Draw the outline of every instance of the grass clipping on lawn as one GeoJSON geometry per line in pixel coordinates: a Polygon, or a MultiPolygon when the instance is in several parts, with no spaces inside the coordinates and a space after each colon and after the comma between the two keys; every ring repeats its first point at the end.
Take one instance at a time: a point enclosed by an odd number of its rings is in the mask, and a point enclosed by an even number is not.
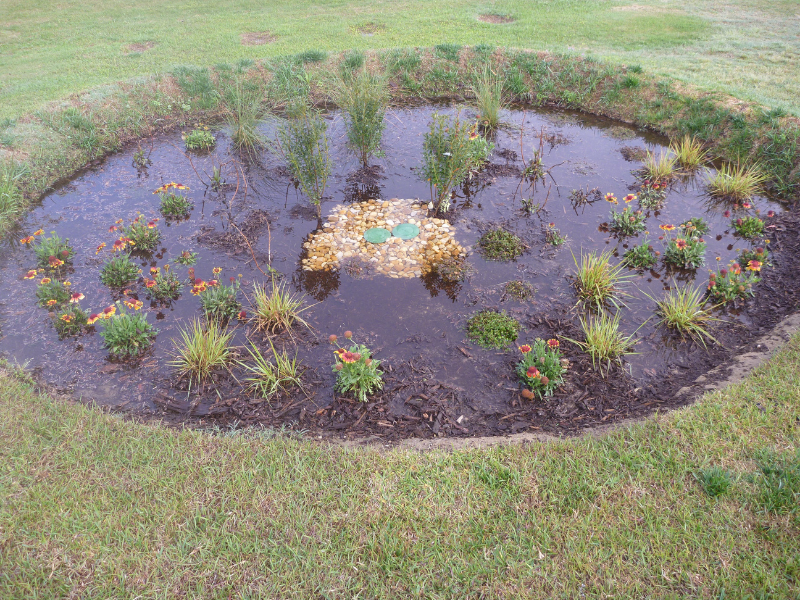
{"type": "Polygon", "coordinates": [[[0,581],[0,597],[175,597],[183,594],[207,597],[355,597],[407,598],[414,595],[443,598],[528,597],[715,597],[765,592],[784,599],[800,594],[800,513],[800,456],[798,449],[800,334],[742,384],[708,395],[695,405],[598,437],[453,452],[338,448],[268,431],[221,435],[138,424],[38,393],[34,384],[7,367],[0,388],[0,483],[4,491],[0,512],[4,573],[0,581]],[[711,469],[726,473],[727,491],[714,498],[703,489],[711,469]],[[784,469],[776,481],[775,464],[784,469]]]}

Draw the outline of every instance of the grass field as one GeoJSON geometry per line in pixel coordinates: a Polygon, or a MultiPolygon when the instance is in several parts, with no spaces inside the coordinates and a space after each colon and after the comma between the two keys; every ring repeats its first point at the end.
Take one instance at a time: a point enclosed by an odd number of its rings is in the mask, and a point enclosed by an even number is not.
{"type": "MultiPolygon", "coordinates": [[[[796,598],[800,596],[800,334],[769,363],[740,385],[708,396],[695,405],[601,437],[450,453],[336,447],[269,432],[211,434],[132,423],[41,393],[25,374],[0,365],[0,598],[796,598]]],[[[673,2],[456,2],[216,3],[65,3],[4,1],[0,23],[0,119],[16,117],[74,92],[89,90],[97,122],[64,112],[47,122],[48,113],[4,127],[13,147],[34,166],[51,169],[33,189],[44,190],[53,178],[114,147],[116,133],[160,116],[154,100],[179,94],[168,80],[144,88],[119,115],[98,86],[187,64],[206,65],[319,50],[475,43],[581,53],[628,64],[742,98],[800,113],[798,2],[673,2]],[[243,45],[241,35],[261,32],[261,45],[243,45]],[[510,23],[481,23],[479,15],[516,19],[510,23]]],[[[703,127],[714,108],[665,95],[661,105],[608,100],[622,74],[598,75],[597,106],[658,122],[703,127]]],[[[552,93],[566,98],[575,66],[557,62],[552,93]]],[[[727,126],[727,150],[743,143],[742,130],[727,126]]],[[[450,85],[420,70],[421,86],[450,85]]],[[[709,125],[712,136],[736,115],[725,114],[709,125]]],[[[797,154],[773,157],[789,174],[797,154]]],[[[643,82],[637,91],[645,99],[656,84],[643,82]]],[[[757,125],[779,136],[778,124],[757,125]]]]}
{"type": "Polygon", "coordinates": [[[416,0],[397,2],[356,0],[321,3],[280,0],[268,3],[245,0],[198,4],[191,1],[119,3],[91,0],[77,5],[49,0],[5,0],[0,28],[0,120],[38,109],[43,103],[105,84],[186,64],[209,66],[222,62],[291,54],[310,49],[331,50],[426,46],[443,43],[481,44],[582,53],[617,62],[643,65],[653,72],[796,113],[800,110],[800,81],[796,67],[800,59],[800,8],[795,0],[713,0],[704,2],[645,0],[610,2],[592,0],[496,1],[455,0],[447,3],[416,0]],[[488,23],[477,20],[482,14],[516,19],[510,23],[488,23]],[[267,32],[258,46],[242,35],[267,32]]]}

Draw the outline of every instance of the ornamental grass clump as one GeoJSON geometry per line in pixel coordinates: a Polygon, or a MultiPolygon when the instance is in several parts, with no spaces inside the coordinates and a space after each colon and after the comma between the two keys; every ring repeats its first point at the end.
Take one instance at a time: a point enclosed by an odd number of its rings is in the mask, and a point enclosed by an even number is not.
{"type": "Polygon", "coordinates": [[[249,392],[261,398],[269,400],[279,392],[286,392],[293,387],[301,387],[300,374],[301,365],[297,359],[296,353],[292,359],[284,350],[278,353],[271,341],[269,341],[272,354],[271,360],[263,356],[260,350],[253,343],[248,350],[253,363],[237,361],[250,375],[244,380],[248,385],[249,392]]]}
{"type": "Polygon", "coordinates": [[[139,215],[128,227],[124,229],[124,239],[133,246],[136,251],[147,253],[153,252],[158,246],[161,239],[161,234],[157,226],[157,220],[146,221],[142,215],[139,215]]]}
{"type": "Polygon", "coordinates": [[[501,126],[500,113],[507,105],[504,96],[504,82],[503,78],[494,73],[487,65],[481,74],[477,76],[471,90],[474,96],[480,123],[486,131],[492,131],[501,126]]]}
{"type": "Polygon", "coordinates": [[[340,82],[335,93],[336,102],[343,110],[347,128],[348,146],[358,156],[362,166],[367,167],[371,156],[381,156],[380,146],[385,125],[384,120],[389,96],[386,78],[371,74],[365,69],[346,81],[340,82]]]}
{"type": "Polygon", "coordinates": [[[648,152],[643,163],[641,171],[647,179],[659,181],[665,181],[670,179],[674,176],[676,167],[677,159],[671,152],[667,152],[661,151],[657,157],[654,153],[648,152]]]}
{"type": "Polygon", "coordinates": [[[747,167],[738,164],[734,165],[729,163],[723,165],[707,183],[708,192],[711,196],[729,199],[738,201],[747,200],[763,192],[763,185],[767,178],[758,165],[747,167]]]}
{"type": "Polygon", "coordinates": [[[33,234],[34,238],[30,243],[32,243],[39,268],[46,268],[57,269],[65,265],[71,264],[75,255],[75,251],[69,243],[69,239],[63,240],[54,232],[51,232],[51,236],[35,238],[39,230],[33,234]]]}
{"type": "Polygon", "coordinates": [[[186,149],[194,151],[206,151],[212,149],[216,141],[212,133],[206,125],[198,124],[198,126],[189,133],[182,136],[186,149]]]}
{"type": "Polygon", "coordinates": [[[563,375],[566,371],[565,361],[562,357],[560,351],[560,342],[556,339],[550,339],[546,341],[537,338],[532,345],[524,344],[518,347],[523,359],[516,365],[516,372],[520,380],[526,388],[523,392],[524,397],[531,397],[535,394],[540,398],[550,396],[563,382],[563,375]]]}
{"type": "Polygon", "coordinates": [[[764,231],[764,221],[755,216],[745,216],[745,217],[735,219],[732,224],[737,234],[746,239],[751,240],[762,235],[764,231]]]}
{"type": "Polygon", "coordinates": [[[580,323],[584,336],[584,341],[569,340],[584,350],[591,357],[593,366],[603,374],[603,363],[606,367],[606,374],[610,371],[612,361],[621,364],[623,355],[633,354],[632,349],[634,345],[633,336],[625,336],[619,329],[621,316],[619,312],[612,317],[606,313],[596,316],[591,316],[587,319],[580,317],[580,323]]]}
{"type": "Polygon", "coordinates": [[[488,231],[481,236],[478,241],[478,245],[484,257],[490,260],[501,261],[513,260],[520,256],[523,252],[525,247],[521,239],[512,233],[499,228],[488,231]]]}
{"type": "MultiPolygon", "coordinates": [[[[100,334],[104,341],[104,345],[112,355],[122,358],[127,357],[136,357],[148,349],[156,338],[157,330],[147,321],[147,314],[138,312],[130,313],[121,308],[116,314],[102,321],[102,327],[100,334]]],[[[137,306],[142,307],[138,302],[137,306]]]]}
{"type": "Polygon", "coordinates": [[[614,251],[610,249],[598,254],[594,251],[586,255],[581,254],[580,263],[573,254],[573,259],[577,269],[574,279],[574,285],[579,298],[579,303],[586,304],[599,311],[610,303],[619,308],[618,298],[627,295],[621,288],[622,284],[633,276],[624,272],[624,264],[612,265],[610,261],[614,251]]]}
{"type": "Polygon", "coordinates": [[[253,313],[250,321],[257,331],[274,334],[282,330],[290,330],[295,323],[299,323],[310,329],[310,325],[299,315],[311,306],[304,306],[305,298],[302,294],[294,294],[284,282],[276,283],[273,277],[269,291],[264,287],[254,285],[252,309],[253,313]]]}
{"type": "Polygon", "coordinates": [[[183,285],[174,272],[170,269],[170,265],[166,264],[162,269],[158,267],[151,267],[150,272],[152,278],[145,278],[144,283],[149,295],[153,298],[162,302],[177,299],[181,294],[181,290],[183,285]]]}
{"type": "Polygon", "coordinates": [[[419,174],[430,184],[436,203],[436,209],[441,212],[449,211],[452,190],[463,183],[471,173],[478,170],[486,160],[495,146],[478,134],[476,124],[470,125],[460,120],[458,116],[453,118],[435,113],[423,143],[423,162],[419,174]]]}
{"type": "Polygon", "coordinates": [[[131,261],[129,255],[121,255],[110,258],[101,269],[100,274],[100,279],[103,284],[109,287],[116,288],[120,288],[137,279],[141,271],[139,267],[131,261]]]}
{"type": "Polygon", "coordinates": [[[479,345],[486,348],[503,348],[517,339],[520,328],[519,321],[507,315],[505,311],[499,312],[491,310],[483,310],[472,316],[467,323],[467,334],[470,339],[479,345]]]}
{"type": "Polygon", "coordinates": [[[658,324],[674,329],[683,336],[691,337],[706,346],[706,340],[717,342],[709,331],[709,327],[712,322],[720,320],[711,314],[711,309],[704,308],[705,302],[705,291],[698,287],[686,286],[682,289],[677,287],[669,290],[661,300],[655,300],[657,306],[656,311],[660,318],[658,324]]]}
{"type": "Polygon", "coordinates": [[[723,268],[709,274],[708,295],[712,301],[722,304],[726,304],[754,296],[753,286],[761,280],[756,274],[760,272],[763,265],[761,262],[753,260],[748,263],[744,269],[738,262],[731,262],[727,268],[723,268]]]}
{"type": "Polygon", "coordinates": [[[645,223],[646,217],[641,210],[634,210],[630,207],[625,207],[622,212],[612,210],[610,214],[610,229],[624,236],[632,236],[645,230],[645,223]]]}
{"type": "Polygon", "coordinates": [[[692,136],[685,135],[681,140],[674,142],[670,145],[670,149],[675,156],[676,160],[685,170],[695,170],[707,159],[708,151],[703,147],[703,143],[692,136]]]}
{"type": "Polygon", "coordinates": [[[626,265],[633,268],[642,270],[653,267],[657,264],[659,252],[655,250],[648,240],[644,240],[642,243],[629,249],[623,256],[622,262],[626,265]]]}
{"type": "Polygon", "coordinates": [[[177,371],[179,379],[188,377],[190,386],[195,382],[204,382],[216,371],[227,367],[233,359],[233,353],[230,344],[234,332],[228,332],[227,328],[214,321],[206,321],[195,318],[188,327],[180,330],[180,340],[173,340],[172,360],[167,363],[177,371]]]}
{"type": "MultiPolygon", "coordinates": [[[[362,402],[367,402],[368,396],[383,387],[382,371],[378,369],[381,362],[372,358],[370,349],[363,345],[354,343],[347,348],[339,345],[337,335],[331,335],[328,340],[339,347],[334,353],[335,362],[332,366],[332,370],[336,376],[335,389],[342,393],[353,392],[356,399],[362,402]]],[[[348,341],[353,339],[351,331],[345,331],[344,336],[348,341]]]]}

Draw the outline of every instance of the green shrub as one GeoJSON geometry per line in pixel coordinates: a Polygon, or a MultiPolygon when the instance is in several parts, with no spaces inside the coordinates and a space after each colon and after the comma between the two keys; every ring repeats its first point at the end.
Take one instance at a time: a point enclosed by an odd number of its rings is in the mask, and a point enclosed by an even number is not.
{"type": "Polygon", "coordinates": [[[103,284],[109,287],[116,288],[120,288],[137,279],[141,271],[139,267],[131,261],[129,255],[122,255],[111,258],[101,269],[100,274],[100,279],[103,284]]]}
{"type": "Polygon", "coordinates": [[[488,348],[502,348],[517,339],[520,328],[519,321],[507,315],[505,311],[499,312],[491,310],[483,310],[472,316],[467,323],[467,334],[470,339],[479,345],[488,348]]]}
{"type": "Polygon", "coordinates": [[[347,128],[348,144],[351,150],[357,154],[363,166],[367,166],[371,156],[380,156],[380,145],[385,125],[384,120],[389,95],[386,80],[381,77],[375,76],[364,70],[347,82],[339,85],[335,95],[336,103],[342,107],[347,128]]]}
{"type": "Polygon", "coordinates": [[[235,281],[229,285],[225,285],[213,280],[210,282],[203,282],[194,286],[193,291],[193,295],[197,290],[200,299],[202,308],[208,320],[216,319],[223,320],[233,319],[237,317],[241,309],[241,305],[238,300],[239,281],[235,281]]]}
{"type": "Polygon", "coordinates": [[[610,215],[610,228],[614,231],[625,236],[633,236],[640,232],[645,230],[645,216],[641,210],[634,211],[631,207],[625,207],[622,212],[612,211],[610,215]]]}
{"type": "Polygon", "coordinates": [[[183,136],[183,138],[185,145],[188,150],[210,150],[215,144],[215,139],[207,126],[199,125],[198,128],[193,129],[190,133],[183,136]]]}
{"type": "Polygon", "coordinates": [[[706,248],[706,244],[702,237],[692,231],[687,235],[667,238],[664,258],[665,262],[679,268],[691,269],[695,269],[704,264],[704,256],[706,248]]]}
{"type": "Polygon", "coordinates": [[[148,322],[146,313],[129,313],[121,308],[112,318],[102,320],[102,327],[100,334],[104,340],[104,344],[111,354],[120,357],[135,357],[148,349],[152,344],[158,331],[148,322]]]}
{"type": "MultiPolygon", "coordinates": [[[[336,378],[335,389],[342,393],[354,392],[357,401],[366,402],[371,394],[383,387],[382,376],[383,372],[378,369],[380,361],[372,359],[370,349],[360,344],[355,344],[346,349],[338,344],[337,336],[333,335],[329,339],[338,346],[338,350],[334,352],[335,363],[331,366],[336,378]]],[[[352,339],[352,334],[348,331],[344,335],[348,340],[352,339]]]]}
{"type": "Polygon", "coordinates": [[[562,361],[562,357],[559,348],[559,341],[555,339],[545,341],[537,338],[532,346],[524,344],[519,347],[523,359],[517,364],[516,372],[520,380],[532,394],[536,394],[541,398],[545,396],[551,396],[556,389],[563,383],[563,375],[566,369],[562,361]]]}
{"type": "Polygon", "coordinates": [[[521,239],[517,236],[509,232],[502,229],[494,229],[483,234],[478,241],[478,245],[486,259],[500,261],[517,259],[523,252],[525,247],[521,239]]]}
{"type": "Polygon", "coordinates": [[[51,232],[51,237],[39,237],[33,242],[33,246],[37,259],[38,266],[42,268],[58,268],[65,264],[71,264],[76,253],[69,243],[69,239],[63,240],[54,232],[51,232]]]}
{"type": "Polygon", "coordinates": [[[152,252],[157,248],[161,238],[161,234],[157,226],[156,221],[146,221],[142,215],[139,215],[128,227],[124,229],[124,235],[134,247],[135,251],[147,253],[152,252]]]}
{"type": "Polygon", "coordinates": [[[645,269],[653,267],[657,262],[657,257],[656,252],[648,240],[644,240],[642,243],[629,249],[623,256],[623,263],[633,268],[640,269],[645,269]]]}

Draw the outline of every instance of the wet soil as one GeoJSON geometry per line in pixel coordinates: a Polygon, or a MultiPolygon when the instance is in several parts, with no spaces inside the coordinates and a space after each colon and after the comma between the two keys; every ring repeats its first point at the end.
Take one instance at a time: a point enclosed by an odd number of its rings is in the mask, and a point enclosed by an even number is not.
{"type": "MultiPolygon", "coordinates": [[[[380,276],[356,257],[334,272],[303,271],[303,243],[322,223],[278,158],[266,152],[249,161],[235,155],[225,131],[218,131],[215,151],[189,157],[180,152],[180,131],[155,140],[149,169],[135,169],[132,147],[75,176],[43,199],[21,230],[25,235],[40,227],[70,239],[78,252],[69,280],[85,297],[82,307],[98,311],[119,297],[100,283],[98,274],[106,256],[94,252],[99,243],[113,241],[107,229],[119,218],[158,217],[158,197],[151,192],[166,181],[184,182],[195,207],[187,220],[161,220],[162,245],[153,255],[135,255],[144,272],[172,261],[185,249],[199,254],[195,275],[210,280],[213,267],[222,267],[221,280],[240,275],[245,309],[254,284],[264,284],[268,264],[314,305],[303,314],[311,326],[273,337],[273,344],[297,355],[304,365],[303,389],[262,402],[247,392],[241,367],[221,372],[201,388],[177,380],[168,364],[179,330],[200,313],[198,301],[185,286],[181,297],[168,305],[148,300],[142,281],[131,287],[160,331],[153,349],[136,361],[109,360],[98,332],[91,328],[79,337],[59,340],[47,310],[35,306],[35,283],[21,278],[34,262],[32,251],[11,242],[0,251],[0,353],[32,369],[48,386],[111,410],[188,425],[286,426],[323,436],[384,439],[487,436],[526,432],[568,434],[692,402],[692,396],[675,398],[676,392],[747,346],[799,305],[796,262],[800,256],[800,216],[767,198],[754,199],[754,209],[777,211],[768,228],[773,267],[765,270],[754,299],[723,312],[712,331],[721,344],[707,348],[656,327],[652,300],[677,282],[706,285],[708,268],[672,273],[663,264],[634,276],[622,315],[622,330],[637,335],[636,353],[604,377],[568,338],[581,339],[570,276],[574,269],[573,254],[612,247],[618,256],[645,237],[618,239],[606,227],[610,207],[604,200],[573,208],[568,197],[573,189],[613,192],[619,197],[636,190],[636,158],[644,148],[659,151],[667,140],[637,130],[619,140],[619,124],[578,114],[511,110],[502,119],[515,125],[499,132],[489,165],[458,190],[448,217],[460,245],[472,249],[483,231],[500,225],[520,236],[529,248],[518,260],[506,263],[486,261],[476,250],[468,253],[468,275],[460,282],[434,275],[401,281],[380,276]],[[515,348],[485,350],[467,341],[463,328],[469,316],[484,308],[503,309],[523,323],[518,343],[557,336],[571,365],[564,384],[551,399],[522,400],[513,369],[520,356],[515,348]],[[329,335],[347,330],[372,349],[385,368],[384,389],[364,405],[334,392],[329,335]],[[529,159],[545,135],[545,167],[558,164],[545,186],[520,180],[523,155],[529,159]],[[518,302],[503,291],[506,282],[527,281],[536,291],[532,299],[518,302]],[[557,249],[545,243],[544,232],[552,222],[568,240],[557,249]],[[204,185],[213,167],[222,164],[226,184],[215,190],[204,185]],[[240,161],[248,186],[236,188],[232,159],[240,161]],[[545,205],[534,215],[523,211],[523,197],[545,205]]],[[[364,170],[344,148],[344,124],[335,112],[328,116],[334,168],[322,207],[323,220],[333,206],[377,198],[430,198],[430,189],[418,176],[423,136],[434,110],[455,114],[454,107],[396,109],[387,119],[383,157],[364,170]]],[[[710,223],[706,266],[725,264],[750,244],[736,237],[723,213],[730,206],[707,199],[700,175],[674,182],[662,211],[648,211],[649,240],[658,248],[659,225],[702,216],[710,223]]],[[[268,352],[268,340],[243,324],[233,324],[239,355],[250,342],[268,352]]],[[[183,279],[188,269],[174,266],[183,279]]]]}

